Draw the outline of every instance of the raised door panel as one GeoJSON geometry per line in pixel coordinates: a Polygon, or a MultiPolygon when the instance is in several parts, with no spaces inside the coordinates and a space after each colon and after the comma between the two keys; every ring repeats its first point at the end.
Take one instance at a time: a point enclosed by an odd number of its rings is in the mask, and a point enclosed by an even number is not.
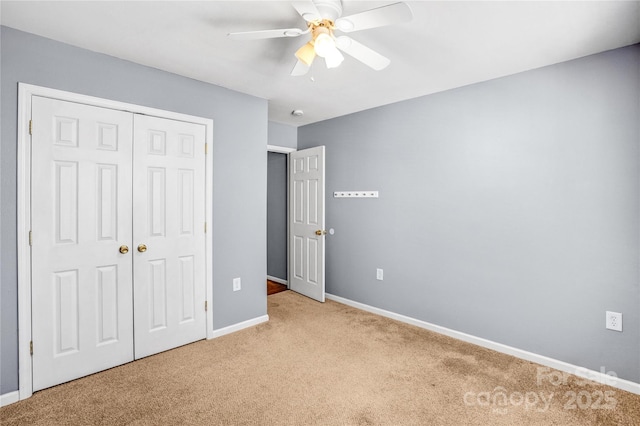
{"type": "Polygon", "coordinates": [[[99,345],[106,345],[114,343],[120,340],[119,332],[121,319],[119,313],[120,310],[119,305],[118,265],[109,265],[96,268],[97,277],[96,282],[97,287],[96,292],[97,296],[96,303],[97,343],[99,345]]]}
{"type": "Polygon", "coordinates": [[[194,321],[196,317],[196,309],[197,309],[195,296],[198,292],[196,288],[197,283],[194,281],[195,275],[195,267],[194,256],[183,256],[179,258],[180,266],[179,284],[180,290],[180,308],[179,323],[182,324],[188,322],[194,321]]]}
{"type": "Polygon", "coordinates": [[[96,224],[98,233],[97,239],[101,241],[116,241],[118,234],[118,215],[117,211],[118,205],[118,165],[114,164],[97,164],[97,180],[96,184],[97,208],[96,224]]]}

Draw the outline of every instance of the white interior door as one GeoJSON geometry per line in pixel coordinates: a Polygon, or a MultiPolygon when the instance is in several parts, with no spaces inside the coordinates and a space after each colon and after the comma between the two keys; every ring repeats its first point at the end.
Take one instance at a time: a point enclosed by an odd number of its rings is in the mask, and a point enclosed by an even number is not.
{"type": "Polygon", "coordinates": [[[206,338],[205,285],[205,127],[201,125],[136,114],[134,121],[134,206],[133,210],[134,240],[133,256],[134,266],[135,355],[138,358],[206,338]]]}
{"type": "Polygon", "coordinates": [[[39,390],[133,360],[132,253],[120,253],[120,246],[130,246],[132,239],[131,216],[132,114],[113,110],[33,96],[32,105],[32,215],[31,219],[32,241],[32,292],[33,390],[39,390]]]}
{"type": "Polygon", "coordinates": [[[325,301],[325,269],[324,265],[325,253],[325,209],[324,205],[325,189],[325,147],[321,146],[291,153],[289,157],[290,183],[289,195],[290,199],[289,226],[290,231],[289,244],[289,285],[290,289],[321,302],[325,301]]]}

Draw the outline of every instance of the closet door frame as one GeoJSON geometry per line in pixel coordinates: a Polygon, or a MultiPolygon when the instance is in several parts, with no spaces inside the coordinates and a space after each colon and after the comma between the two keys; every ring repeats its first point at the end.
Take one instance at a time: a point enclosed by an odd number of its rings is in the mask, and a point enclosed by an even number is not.
{"type": "Polygon", "coordinates": [[[17,185],[17,207],[18,301],[18,324],[19,400],[26,399],[33,394],[32,377],[31,344],[32,340],[31,327],[31,256],[30,239],[31,219],[31,138],[30,129],[32,96],[38,96],[140,114],[205,125],[206,136],[205,197],[205,217],[206,225],[205,248],[205,262],[206,266],[205,281],[205,293],[207,309],[206,314],[206,339],[214,338],[212,303],[213,268],[212,263],[213,234],[212,230],[213,162],[212,148],[213,138],[213,120],[209,119],[116,101],[23,83],[18,83],[17,185]]]}

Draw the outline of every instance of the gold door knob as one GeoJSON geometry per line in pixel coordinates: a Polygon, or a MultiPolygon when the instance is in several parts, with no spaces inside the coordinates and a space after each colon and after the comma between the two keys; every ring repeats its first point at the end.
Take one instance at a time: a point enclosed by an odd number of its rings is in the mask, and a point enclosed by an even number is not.
{"type": "Polygon", "coordinates": [[[129,250],[128,246],[124,245],[122,245],[121,247],[120,245],[119,252],[122,254],[127,254],[129,250]]]}
{"type": "Polygon", "coordinates": [[[324,230],[318,230],[314,232],[316,233],[315,234],[319,236],[326,235],[327,232],[324,230]]]}
{"type": "Polygon", "coordinates": [[[147,250],[147,246],[144,244],[140,244],[137,249],[138,251],[142,253],[142,252],[146,252],[147,250]]]}

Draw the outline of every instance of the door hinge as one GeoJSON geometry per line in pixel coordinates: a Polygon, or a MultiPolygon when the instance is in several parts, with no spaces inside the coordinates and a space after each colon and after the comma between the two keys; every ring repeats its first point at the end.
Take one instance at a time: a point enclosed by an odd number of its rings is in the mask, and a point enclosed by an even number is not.
{"type": "Polygon", "coordinates": [[[32,135],[32,120],[29,120],[29,135],[32,135]]]}
{"type": "Polygon", "coordinates": [[[29,236],[28,234],[29,241],[29,245],[32,246],[32,231],[29,231],[29,236]]]}
{"type": "Polygon", "coordinates": [[[30,349],[30,354],[32,357],[33,353],[33,341],[30,341],[30,345],[29,343],[30,349]]]}
{"type": "Polygon", "coordinates": [[[208,301],[205,301],[205,311],[209,310],[208,309],[208,301]]]}
{"type": "Polygon", "coordinates": [[[205,143],[204,149],[205,153],[206,156],[208,153],[208,143],[205,143]]]}
{"type": "Polygon", "coordinates": [[[204,225],[204,232],[207,233],[207,222],[205,222],[204,225]]]}

